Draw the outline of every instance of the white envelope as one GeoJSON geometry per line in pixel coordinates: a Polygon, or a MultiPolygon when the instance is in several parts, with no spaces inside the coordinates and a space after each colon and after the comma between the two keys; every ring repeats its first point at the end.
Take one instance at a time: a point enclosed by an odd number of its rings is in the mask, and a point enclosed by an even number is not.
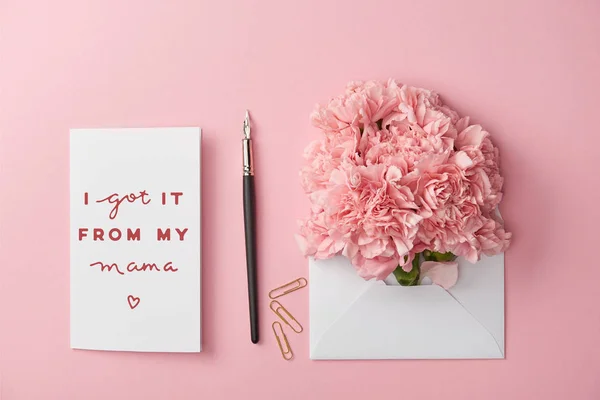
{"type": "Polygon", "coordinates": [[[448,291],[436,285],[424,285],[411,287],[391,286],[381,281],[366,281],[359,277],[348,260],[341,256],[328,260],[309,260],[310,284],[309,288],[310,306],[310,358],[316,360],[329,359],[473,359],[504,358],[504,254],[485,258],[475,264],[459,259],[459,276],[457,284],[448,291]]]}

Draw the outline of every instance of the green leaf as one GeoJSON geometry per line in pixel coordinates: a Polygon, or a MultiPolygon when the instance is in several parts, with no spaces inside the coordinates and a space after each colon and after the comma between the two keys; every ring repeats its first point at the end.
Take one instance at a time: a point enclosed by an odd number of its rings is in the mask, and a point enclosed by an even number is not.
{"type": "Polygon", "coordinates": [[[419,255],[416,255],[412,263],[412,267],[411,271],[407,272],[403,270],[401,266],[398,266],[393,272],[396,279],[402,286],[413,286],[418,285],[419,281],[420,274],[419,259],[419,255]]]}

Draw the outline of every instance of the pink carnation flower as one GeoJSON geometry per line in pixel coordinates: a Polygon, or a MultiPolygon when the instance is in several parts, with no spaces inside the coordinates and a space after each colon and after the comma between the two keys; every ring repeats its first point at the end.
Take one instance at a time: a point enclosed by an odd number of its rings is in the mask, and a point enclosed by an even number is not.
{"type": "Polygon", "coordinates": [[[307,221],[301,228],[302,246],[305,254],[328,258],[340,251],[352,260],[360,275],[366,278],[385,279],[397,266],[405,263],[404,258],[410,251],[421,218],[417,213],[413,195],[409,188],[400,184],[402,173],[396,166],[372,165],[370,166],[347,166],[332,172],[328,188],[315,194],[313,201],[323,211],[314,218],[307,221]],[[326,246],[319,244],[325,242],[326,246]]]}
{"type": "Polygon", "coordinates": [[[359,148],[363,150],[366,164],[392,164],[401,165],[406,173],[413,170],[415,165],[423,158],[431,156],[433,154],[443,154],[452,149],[454,140],[451,136],[445,136],[447,130],[442,133],[433,134],[426,132],[423,128],[418,125],[412,124],[406,120],[395,120],[390,122],[386,129],[376,132],[363,139],[359,148]]]}
{"type": "MultiPolygon", "coordinates": [[[[342,254],[350,259],[360,275],[366,279],[384,279],[399,266],[409,272],[412,260],[425,250],[442,253],[450,252],[476,263],[482,254],[493,255],[505,251],[510,242],[511,234],[505,231],[501,220],[495,217],[495,211],[502,197],[503,178],[500,173],[498,149],[492,144],[488,133],[480,125],[470,125],[468,117],[460,118],[456,112],[442,103],[438,95],[428,90],[411,87],[390,80],[384,83],[374,81],[349,83],[343,95],[333,99],[325,106],[318,106],[311,117],[313,124],[323,132],[323,137],[309,145],[305,152],[306,164],[301,171],[302,185],[312,204],[311,218],[301,223],[298,241],[304,254],[320,259],[342,254]]],[[[444,287],[452,286],[456,280],[456,262],[423,263],[422,273],[444,287]]]]}
{"type": "Polygon", "coordinates": [[[457,113],[441,103],[438,95],[434,92],[424,89],[416,88],[405,85],[399,90],[400,98],[398,108],[384,119],[384,126],[395,120],[407,120],[412,124],[421,126],[427,133],[431,134],[446,133],[450,128],[449,136],[452,137],[456,135],[456,131],[452,129],[454,124],[459,118],[457,113]]]}
{"type": "Polygon", "coordinates": [[[364,82],[353,82],[349,83],[344,94],[330,100],[326,106],[318,106],[311,116],[313,125],[323,130],[326,135],[339,132],[351,126],[363,128],[387,116],[399,103],[398,93],[399,89],[398,85],[393,79],[385,83],[374,81],[364,82]]]}
{"type": "MultiPolygon", "coordinates": [[[[463,129],[458,135],[456,142],[456,146],[462,158],[470,158],[469,175],[478,175],[472,179],[479,181],[481,191],[477,193],[480,204],[486,212],[490,212],[496,208],[500,202],[502,197],[502,192],[503,180],[499,170],[499,153],[497,148],[492,144],[488,132],[484,131],[480,125],[471,125],[463,129]]],[[[464,123],[468,124],[468,117],[464,123]]]]}

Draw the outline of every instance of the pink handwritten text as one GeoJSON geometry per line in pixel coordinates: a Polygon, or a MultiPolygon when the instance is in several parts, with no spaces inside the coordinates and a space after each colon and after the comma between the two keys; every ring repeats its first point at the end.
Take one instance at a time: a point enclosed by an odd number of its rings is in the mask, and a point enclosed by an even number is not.
{"type": "Polygon", "coordinates": [[[100,267],[101,272],[110,272],[114,271],[120,275],[125,275],[126,273],[154,271],[159,272],[177,272],[178,268],[175,267],[171,261],[166,263],[161,266],[154,263],[145,263],[139,264],[136,262],[132,262],[128,263],[126,267],[122,268],[116,263],[112,263],[106,264],[102,261],[98,261],[90,264],[91,267],[100,267]]]}

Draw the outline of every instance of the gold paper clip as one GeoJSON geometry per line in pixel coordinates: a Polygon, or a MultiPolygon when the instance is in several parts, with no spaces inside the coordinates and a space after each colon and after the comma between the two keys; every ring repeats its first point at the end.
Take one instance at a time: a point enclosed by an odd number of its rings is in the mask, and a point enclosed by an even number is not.
{"type": "Polygon", "coordinates": [[[302,325],[290,314],[288,310],[283,307],[278,301],[275,300],[270,303],[270,309],[284,322],[296,333],[302,333],[303,329],[302,325]]]}
{"type": "Polygon", "coordinates": [[[279,347],[283,358],[288,361],[293,358],[293,353],[288,341],[287,336],[286,336],[282,326],[278,321],[272,323],[272,328],[276,338],[279,347]]]}
{"type": "Polygon", "coordinates": [[[269,296],[272,300],[283,296],[287,294],[291,293],[304,287],[307,285],[307,280],[302,277],[287,283],[281,286],[276,288],[269,292],[269,296]]]}

